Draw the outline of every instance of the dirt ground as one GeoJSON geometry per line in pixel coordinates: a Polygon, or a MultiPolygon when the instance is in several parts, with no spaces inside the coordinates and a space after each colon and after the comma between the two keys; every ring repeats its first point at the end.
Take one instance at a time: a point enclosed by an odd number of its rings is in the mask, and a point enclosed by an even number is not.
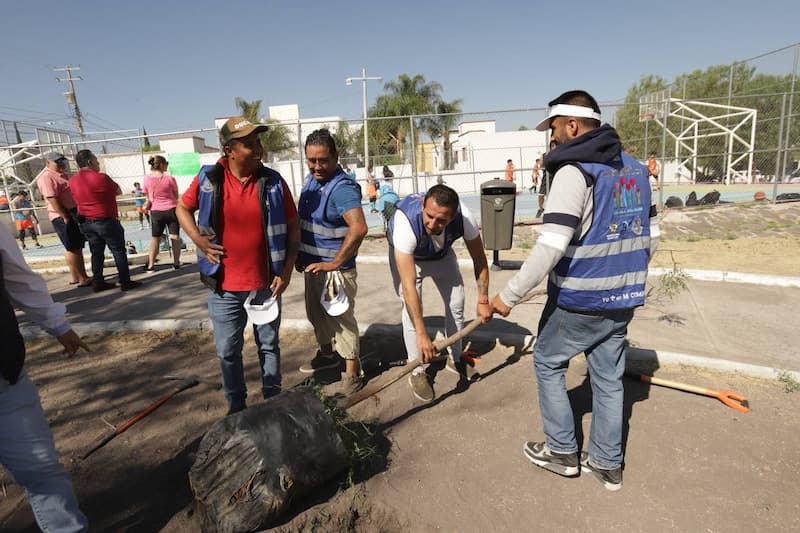
{"type": "MultiPolygon", "coordinates": [[[[414,400],[403,381],[351,410],[353,418],[368,423],[373,432],[374,457],[356,468],[352,487],[341,477],[295,505],[275,527],[279,531],[521,531],[541,528],[548,531],[800,531],[800,455],[800,385],[790,379],[770,381],[671,365],[657,369],[660,377],[736,391],[748,397],[753,410],[744,415],[708,398],[626,380],[624,422],[626,442],[625,486],[620,493],[608,493],[590,476],[565,480],[535,467],[521,455],[523,441],[542,437],[529,348],[476,343],[471,347],[481,354],[479,381],[465,382],[442,370],[435,375],[436,401],[424,405],[414,400]]],[[[57,342],[47,339],[29,341],[26,368],[39,389],[55,438],[93,531],[197,531],[187,474],[203,432],[226,412],[222,392],[206,382],[180,394],[84,461],[79,457],[101,438],[176,386],[165,375],[201,375],[216,383],[220,375],[210,332],[182,331],[89,336],[93,352],[66,361],[58,355],[57,342]]],[[[662,223],[663,241],[655,265],[797,276],[800,263],[800,204],[719,207],[667,212],[662,223]]],[[[17,485],[0,473],[0,531],[36,531],[32,516],[17,485]]],[[[585,440],[591,418],[591,395],[583,359],[574,360],[566,380],[579,425],[579,440],[585,440]]],[[[314,353],[313,335],[282,334],[282,368],[286,387],[304,378],[296,369],[314,353]]],[[[367,334],[362,341],[362,353],[385,363],[403,358],[401,339],[367,334]]],[[[515,249],[502,253],[502,259],[524,259],[536,239],[536,224],[515,229],[515,249]]],[[[250,339],[246,340],[246,373],[251,393],[259,390],[257,360],[250,339]]],[[[385,240],[371,239],[361,248],[364,255],[385,254],[385,240]]],[[[337,380],[336,371],[320,376],[323,383],[337,380]]]]}

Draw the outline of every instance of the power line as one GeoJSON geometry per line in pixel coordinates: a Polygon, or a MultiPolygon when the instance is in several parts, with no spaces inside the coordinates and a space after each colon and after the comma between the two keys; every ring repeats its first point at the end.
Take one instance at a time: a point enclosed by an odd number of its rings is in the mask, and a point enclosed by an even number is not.
{"type": "Polygon", "coordinates": [[[83,79],[79,76],[75,77],[72,76],[72,70],[80,70],[80,66],[72,66],[68,65],[65,67],[54,67],[53,70],[58,72],[63,71],[67,71],[67,78],[55,78],[60,82],[68,81],[70,90],[65,93],[67,102],[73,105],[77,128],[82,136],[84,132],[82,121],[82,117],[75,92],[73,81],[79,81],[83,79]]]}

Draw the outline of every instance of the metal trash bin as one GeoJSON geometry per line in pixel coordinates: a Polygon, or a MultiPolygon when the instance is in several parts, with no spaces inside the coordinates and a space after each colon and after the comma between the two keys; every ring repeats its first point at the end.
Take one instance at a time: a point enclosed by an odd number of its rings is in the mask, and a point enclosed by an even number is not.
{"type": "Polygon", "coordinates": [[[488,250],[506,250],[512,247],[515,207],[516,184],[497,178],[480,184],[481,202],[481,220],[484,248],[488,250]]]}

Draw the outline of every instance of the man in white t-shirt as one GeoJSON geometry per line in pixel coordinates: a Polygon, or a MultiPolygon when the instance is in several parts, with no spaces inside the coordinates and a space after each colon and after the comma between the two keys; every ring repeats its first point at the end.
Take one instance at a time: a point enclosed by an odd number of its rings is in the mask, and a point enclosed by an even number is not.
{"type": "MultiPolygon", "coordinates": [[[[440,184],[432,187],[427,193],[408,196],[397,204],[397,210],[389,222],[389,261],[395,289],[403,303],[402,318],[404,342],[410,361],[421,357],[423,363],[427,363],[435,356],[433,344],[424,324],[421,301],[422,280],[427,277],[432,279],[445,303],[445,332],[448,337],[462,329],[465,294],[463,280],[452,244],[457,239],[463,237],[472,260],[478,291],[477,316],[484,324],[492,317],[488,297],[489,269],[477,223],[467,208],[461,204],[457,194],[452,188],[440,184]]],[[[408,378],[416,398],[424,401],[433,401],[434,393],[430,378],[421,365],[408,378]]],[[[468,367],[461,359],[461,341],[451,346],[447,369],[468,378],[468,367]]]]}

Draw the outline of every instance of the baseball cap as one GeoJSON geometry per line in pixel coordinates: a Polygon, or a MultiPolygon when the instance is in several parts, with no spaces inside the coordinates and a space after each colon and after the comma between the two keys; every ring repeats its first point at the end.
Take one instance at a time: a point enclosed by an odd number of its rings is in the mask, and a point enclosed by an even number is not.
{"type": "Polygon", "coordinates": [[[550,127],[550,122],[552,118],[559,116],[565,116],[596,119],[597,121],[601,120],[601,115],[590,107],[568,104],[557,104],[550,107],[546,118],[539,122],[535,128],[538,131],[547,131],[550,127]]]}
{"type": "Polygon", "coordinates": [[[49,152],[44,156],[45,160],[52,161],[58,161],[64,159],[64,160],[68,159],[61,153],[57,153],[59,152],[51,151],[53,152],[49,152]]]}
{"type": "Polygon", "coordinates": [[[325,286],[320,298],[320,302],[324,310],[331,316],[339,316],[346,312],[349,308],[349,300],[345,291],[341,271],[327,272],[325,286]]]}
{"type": "Polygon", "coordinates": [[[278,301],[270,292],[268,297],[258,304],[253,302],[259,302],[258,293],[260,292],[255,290],[250,292],[243,305],[246,312],[253,324],[260,325],[271,323],[277,318],[280,310],[278,301]]]}
{"type": "Polygon", "coordinates": [[[220,130],[220,140],[223,145],[228,144],[231,140],[243,138],[255,132],[259,133],[267,131],[268,127],[263,124],[253,124],[243,116],[236,116],[227,120],[220,130]]]}

